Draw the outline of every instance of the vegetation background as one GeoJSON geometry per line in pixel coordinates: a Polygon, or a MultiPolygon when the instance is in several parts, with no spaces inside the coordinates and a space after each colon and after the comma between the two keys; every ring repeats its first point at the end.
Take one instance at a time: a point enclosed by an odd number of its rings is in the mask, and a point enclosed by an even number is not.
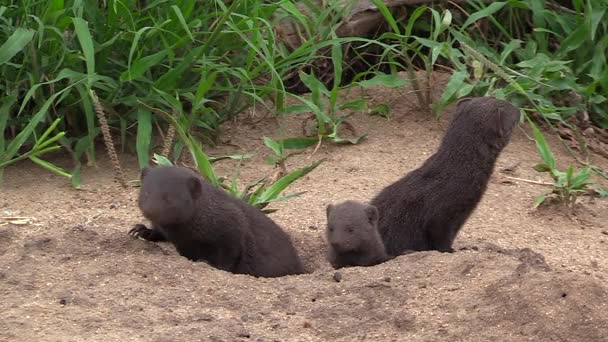
{"type": "Polygon", "coordinates": [[[606,196],[606,190],[592,186],[592,177],[608,177],[605,172],[591,163],[589,150],[608,156],[608,69],[605,56],[608,48],[608,1],[458,1],[437,5],[424,4],[394,6],[394,1],[226,0],[194,1],[93,0],[9,1],[0,6],[0,174],[5,167],[19,167],[20,160],[29,159],[46,169],[69,178],[74,186],[79,186],[81,165],[95,165],[97,153],[108,153],[114,162],[117,178],[126,186],[120,170],[119,153],[137,153],[140,167],[176,163],[185,152],[189,152],[197,169],[213,183],[263,209],[270,202],[298,195],[280,196],[293,181],[312,171],[322,160],[297,170],[287,170],[284,161],[292,154],[322,143],[357,144],[366,138],[344,132],[352,129],[344,113],[361,112],[390,117],[390,108],[385,104],[372,106],[362,97],[344,102],[342,94],[374,85],[397,87],[408,83],[415,87],[420,111],[439,117],[447,106],[461,97],[489,95],[509,100],[522,108],[522,124],[532,124],[541,162],[535,170],[550,173],[555,186],[538,197],[537,206],[550,196],[571,204],[580,193],[606,196]],[[239,185],[236,179],[223,179],[215,174],[212,163],[222,158],[244,159],[251,155],[207,156],[202,146],[219,142],[222,123],[253,106],[263,106],[277,117],[300,115],[315,123],[313,132],[277,140],[261,137],[274,156],[268,162],[277,166],[277,173],[252,184],[239,185]],[[382,16],[371,35],[347,35],[339,30],[352,18],[353,7],[365,3],[382,16]],[[564,170],[559,170],[538,126],[553,134],[558,134],[578,162],[564,170]],[[451,73],[451,78],[437,104],[430,99],[430,74],[439,71],[451,73]],[[44,159],[45,155],[56,150],[72,155],[73,169],[65,170],[44,159]],[[104,141],[106,151],[96,150],[96,143],[104,141]],[[296,33],[297,41],[287,39],[286,32],[296,33]],[[398,71],[407,71],[408,79],[399,78],[398,71]]]}

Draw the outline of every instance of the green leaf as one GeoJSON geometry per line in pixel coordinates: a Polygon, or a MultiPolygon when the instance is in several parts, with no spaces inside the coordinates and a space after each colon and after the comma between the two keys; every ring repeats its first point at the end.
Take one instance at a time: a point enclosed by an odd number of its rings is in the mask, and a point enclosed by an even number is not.
{"type": "Polygon", "coordinates": [[[538,164],[534,166],[533,165],[533,169],[538,172],[547,172],[551,171],[551,168],[546,164],[540,163],[542,164],[538,164]]]}
{"type": "Polygon", "coordinates": [[[448,106],[451,102],[455,100],[456,95],[463,86],[463,84],[468,74],[466,70],[462,70],[453,73],[450,78],[444,89],[444,91],[440,98],[439,102],[434,106],[434,110],[438,113],[442,112],[444,108],[448,106]]]}
{"type": "Polygon", "coordinates": [[[77,17],[72,17],[75,33],[78,38],[80,44],[84,55],[87,68],[87,73],[89,76],[95,74],[95,57],[93,41],[88,27],[88,22],[81,18],[77,17]]]}
{"type": "Polygon", "coordinates": [[[358,85],[365,88],[382,85],[388,87],[402,87],[407,85],[411,83],[411,81],[407,79],[402,78],[397,74],[386,74],[379,72],[370,79],[357,82],[358,85]]]}
{"type": "Polygon", "coordinates": [[[577,172],[571,179],[571,186],[574,188],[586,188],[588,184],[593,184],[594,182],[591,178],[591,176],[589,170],[591,170],[587,167],[577,172]]]}
{"type": "Polygon", "coordinates": [[[46,115],[48,110],[55,100],[64,93],[72,89],[72,87],[80,83],[77,82],[62,89],[51,96],[44,102],[40,108],[30,119],[25,127],[21,131],[11,142],[7,147],[5,155],[0,155],[0,163],[11,160],[25,142],[30,136],[37,125],[43,120],[46,115]]]}
{"type": "Polygon", "coordinates": [[[287,138],[280,140],[280,143],[282,143],[284,149],[304,149],[314,145],[318,143],[318,141],[319,141],[317,137],[303,137],[299,138],[287,138]]]}
{"type": "Polygon", "coordinates": [[[300,178],[304,176],[313,170],[324,161],[324,159],[317,161],[308,166],[298,169],[284,176],[278,180],[262,193],[257,201],[258,202],[265,203],[270,201],[276,198],[292,183],[300,178]]]}
{"type": "Polygon", "coordinates": [[[480,19],[490,16],[498,11],[503,8],[506,4],[506,2],[493,2],[487,7],[470,15],[465,22],[461,27],[461,32],[465,30],[468,26],[480,19]]]}
{"type": "Polygon", "coordinates": [[[340,111],[341,110],[345,110],[346,109],[356,111],[362,111],[366,109],[367,107],[367,100],[362,98],[361,98],[359,99],[355,99],[344,103],[339,106],[340,111]]]}
{"type": "Polygon", "coordinates": [[[263,137],[264,143],[264,144],[274,152],[276,156],[281,156],[283,155],[283,151],[279,143],[265,136],[263,137]]]}
{"type": "Polygon", "coordinates": [[[212,72],[209,76],[203,75],[202,76],[196,91],[193,103],[193,113],[201,106],[201,102],[205,96],[207,92],[211,89],[215,81],[217,76],[217,72],[212,72]]]}
{"type": "Polygon", "coordinates": [[[540,131],[528,116],[527,119],[534,133],[536,145],[538,152],[542,159],[549,168],[550,170],[554,170],[556,166],[556,163],[552,153],[544,137],[540,131]]]}
{"type": "Polygon", "coordinates": [[[450,10],[446,8],[443,14],[441,23],[439,31],[440,33],[444,31],[447,27],[451,25],[452,21],[452,15],[450,10]]]}
{"type": "Polygon", "coordinates": [[[605,13],[606,9],[605,7],[598,7],[594,8],[590,16],[591,28],[591,41],[594,41],[599,24],[602,23],[602,19],[605,13]]]}
{"type": "MultiPolygon", "coordinates": [[[[0,100],[1,105],[0,106],[0,155],[2,155],[5,150],[5,136],[4,136],[11,108],[15,104],[17,100],[17,96],[6,96],[0,100]]],[[[0,156],[0,162],[2,159],[0,156]]]]}
{"type": "Polygon", "coordinates": [[[81,184],[81,165],[82,164],[78,163],[72,172],[71,182],[73,187],[75,188],[79,188],[81,184]]]}
{"type": "Polygon", "coordinates": [[[256,155],[254,154],[237,154],[233,155],[225,155],[212,157],[210,156],[208,157],[209,161],[213,163],[214,162],[226,159],[241,160],[250,158],[256,155]]]}
{"type": "Polygon", "coordinates": [[[342,69],[343,59],[342,46],[340,42],[337,42],[332,45],[331,54],[334,72],[333,88],[332,88],[330,96],[330,110],[333,114],[335,108],[338,97],[338,93],[340,89],[340,85],[342,81],[342,69]]]}
{"type": "Polygon", "coordinates": [[[138,45],[139,41],[140,40],[142,35],[148,30],[153,29],[153,27],[142,27],[142,28],[138,30],[135,34],[131,43],[131,47],[129,52],[128,61],[127,65],[129,70],[131,67],[133,56],[134,55],[138,45]]]}
{"type": "Polygon", "coordinates": [[[499,63],[500,65],[504,64],[506,60],[512,52],[519,48],[523,42],[522,40],[517,39],[513,39],[506,45],[505,46],[502,51],[500,56],[499,63]]]}
{"type": "Polygon", "coordinates": [[[192,34],[181,11],[179,7],[175,5],[172,5],[171,7],[174,11],[178,18],[183,29],[185,30],[189,37],[191,41],[194,41],[193,35],[192,34]]]}
{"type": "MultiPolygon", "coordinates": [[[[81,84],[75,87],[80,96],[81,104],[83,110],[86,123],[88,135],[90,139],[90,141],[94,141],[95,130],[96,126],[95,115],[92,102],[91,97],[84,84],[81,84]]],[[[91,162],[95,162],[96,158],[96,153],[94,143],[89,146],[89,157],[91,162]]]]}
{"type": "Polygon", "coordinates": [[[270,200],[267,202],[265,203],[274,203],[288,200],[289,199],[297,197],[307,192],[308,191],[300,191],[302,192],[298,192],[283,196],[270,200]]]}
{"type": "Polygon", "coordinates": [[[366,139],[367,135],[368,134],[364,134],[360,136],[352,138],[342,138],[337,136],[335,132],[327,136],[331,138],[333,142],[338,143],[346,143],[355,145],[360,143],[361,142],[366,139]]]}
{"type": "Polygon", "coordinates": [[[137,126],[136,147],[139,165],[141,170],[142,169],[149,166],[149,156],[150,144],[152,136],[152,118],[151,113],[147,110],[140,108],[137,111],[137,126]]]}
{"type": "Polygon", "coordinates": [[[330,94],[328,90],[323,83],[322,83],[312,74],[308,74],[300,70],[299,74],[300,78],[305,85],[312,91],[310,92],[326,95],[324,96],[329,96],[330,94]]]}
{"type": "MultiPolygon", "coordinates": [[[[48,145],[49,145],[61,139],[65,136],[66,132],[59,132],[59,133],[36,146],[36,150],[42,150],[48,147],[48,145]]],[[[60,118],[56,119],[59,120],[60,120],[60,118]]]]}
{"type": "Polygon", "coordinates": [[[282,115],[294,113],[299,113],[312,112],[311,108],[307,105],[295,105],[284,108],[280,113],[277,113],[282,115]]]}
{"type": "MultiPolygon", "coordinates": [[[[295,98],[304,103],[310,109],[308,110],[313,112],[316,118],[318,123],[328,123],[332,122],[332,119],[328,115],[324,113],[320,107],[314,102],[305,98],[300,96],[294,95],[295,98]]],[[[323,125],[320,124],[319,127],[323,129],[323,125]]]]}
{"type": "Polygon", "coordinates": [[[549,190],[547,191],[545,191],[536,197],[534,203],[534,208],[538,208],[546,199],[546,196],[553,191],[549,190]]]}
{"type": "Polygon", "coordinates": [[[386,5],[384,1],[378,0],[372,0],[373,4],[377,7],[388,23],[393,31],[397,34],[400,34],[399,26],[390,11],[386,5]]]}
{"type": "Polygon", "coordinates": [[[157,79],[154,85],[154,87],[160,90],[166,91],[170,91],[176,88],[177,83],[190,68],[195,59],[199,57],[203,50],[203,46],[198,46],[190,51],[182,60],[179,64],[157,79]]]}
{"type": "Polygon", "coordinates": [[[218,183],[216,177],[215,172],[210,162],[208,156],[204,152],[199,142],[194,141],[190,135],[187,139],[188,139],[188,145],[195,161],[197,167],[200,173],[210,181],[213,185],[217,187],[218,183]]]}
{"type": "Polygon", "coordinates": [[[273,165],[278,163],[282,160],[276,156],[272,155],[269,155],[265,160],[266,163],[270,165],[273,165]]]}
{"type": "Polygon", "coordinates": [[[572,184],[572,178],[574,170],[573,166],[571,165],[569,165],[566,171],[566,184],[569,186],[573,185],[572,184]]]}
{"type": "Polygon", "coordinates": [[[48,136],[57,126],[61,120],[61,118],[57,118],[45,131],[38,139],[35,145],[35,147],[42,148],[47,145],[53,142],[53,139],[57,140],[58,138],[55,139],[55,137],[46,141],[45,141],[48,136]]]}
{"type": "MultiPolygon", "coordinates": [[[[422,16],[422,15],[426,10],[430,10],[431,9],[427,6],[417,6],[416,8],[409,17],[407,21],[407,25],[404,34],[404,36],[408,37],[412,35],[412,30],[413,32],[414,25],[416,25],[418,18],[422,16]]],[[[393,31],[398,34],[399,34],[399,31],[393,31]]],[[[392,14],[391,17],[392,19],[392,14]]]]}
{"type": "Polygon", "coordinates": [[[383,103],[380,103],[369,110],[369,115],[378,115],[386,118],[390,117],[390,108],[387,104],[383,103]]]}
{"type": "Polygon", "coordinates": [[[29,156],[30,160],[31,160],[37,164],[48,170],[57,174],[71,179],[72,175],[63,169],[53,164],[43,160],[35,156],[29,156]]]}
{"type": "Polygon", "coordinates": [[[24,49],[30,42],[33,38],[35,31],[19,27],[14,31],[11,35],[0,47],[0,66],[8,62],[16,55],[24,49]]]}
{"type": "Polygon", "coordinates": [[[581,45],[587,41],[585,37],[589,34],[588,27],[584,25],[580,25],[567,37],[560,43],[560,55],[562,56],[571,51],[578,49],[581,45]]]}
{"type": "Polygon", "coordinates": [[[604,198],[608,198],[608,190],[601,188],[597,187],[593,189],[600,197],[604,198]]]}
{"type": "Polygon", "coordinates": [[[152,160],[158,165],[161,166],[173,166],[173,164],[169,159],[164,156],[154,153],[153,156],[152,160]]]}
{"type": "Polygon", "coordinates": [[[167,50],[163,50],[159,52],[139,59],[132,64],[129,69],[128,69],[121,74],[120,79],[122,81],[130,81],[136,79],[140,77],[152,67],[156,65],[162,61],[167,55],[167,50]]]}

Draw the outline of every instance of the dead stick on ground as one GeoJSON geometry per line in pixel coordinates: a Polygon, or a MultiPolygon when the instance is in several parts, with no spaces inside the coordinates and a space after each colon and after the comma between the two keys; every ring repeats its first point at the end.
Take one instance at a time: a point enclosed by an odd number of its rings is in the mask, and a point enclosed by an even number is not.
{"type": "Polygon", "coordinates": [[[544,182],[525,179],[514,177],[513,177],[502,175],[502,177],[513,180],[520,181],[533,184],[548,186],[553,186],[553,184],[551,183],[544,182]]]}

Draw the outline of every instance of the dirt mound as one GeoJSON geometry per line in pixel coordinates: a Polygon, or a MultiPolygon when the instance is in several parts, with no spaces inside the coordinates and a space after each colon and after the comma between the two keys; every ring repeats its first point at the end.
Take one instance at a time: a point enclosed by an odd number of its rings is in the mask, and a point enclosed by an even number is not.
{"type": "MultiPolygon", "coordinates": [[[[359,131],[370,133],[363,144],[349,146],[323,144],[314,155],[307,153],[289,158],[287,167],[291,170],[321,158],[327,158],[314,172],[290,186],[289,193],[307,191],[304,195],[271,205],[279,210],[270,216],[291,234],[310,274],[273,279],[257,279],[247,276],[229,274],[180,257],[171,245],[150,243],[130,238],[127,233],[133,224],[143,222],[137,207],[137,188],[121,189],[113,180],[111,164],[100,149],[98,167],[84,169],[82,190],[73,190],[66,180],[42,170],[36,164],[25,162],[7,168],[0,199],[0,341],[444,341],[607,341],[608,325],[606,278],[608,274],[608,213],[605,200],[581,198],[577,212],[566,216],[561,209],[531,210],[535,197],[547,188],[533,166],[540,162],[534,143],[518,130],[498,161],[497,169],[509,168],[511,179],[496,171],[481,202],[456,239],[454,254],[426,252],[403,256],[374,267],[342,269],[337,277],[324,257],[325,205],[350,199],[368,202],[380,189],[421,164],[437,149],[448,115],[438,123],[415,109],[415,95],[403,89],[380,89],[368,94],[376,102],[390,105],[395,120],[356,114],[349,118],[359,131]],[[12,224],[10,217],[25,217],[26,224],[12,224]]],[[[261,120],[255,123],[225,128],[223,139],[230,143],[208,151],[211,156],[256,152],[257,156],[246,161],[240,171],[239,186],[274,171],[264,160],[270,155],[260,136],[279,138],[276,120],[261,120]]],[[[122,164],[128,180],[138,179],[139,169],[136,157],[125,155],[122,164]]],[[[574,161],[552,137],[547,135],[561,169],[574,161]]],[[[286,136],[301,136],[301,120],[294,116],[285,124],[286,136]]],[[[235,164],[228,160],[214,163],[220,175],[234,175],[235,164]]],[[[52,162],[69,169],[70,158],[58,158],[52,162]]],[[[608,168],[604,159],[594,159],[594,164],[608,168]]]]}
{"type": "MultiPolygon", "coordinates": [[[[497,340],[504,341],[541,340],[598,341],[608,335],[606,289],[590,277],[554,271],[545,263],[543,256],[529,249],[507,249],[488,244],[468,247],[451,254],[424,252],[400,257],[375,267],[342,269],[338,278],[330,267],[323,267],[310,274],[273,279],[264,279],[232,274],[214,269],[203,263],[192,263],[176,254],[168,244],[154,244],[127,238],[122,234],[104,236],[85,226],[67,227],[58,237],[42,236],[26,240],[12,251],[13,260],[4,260],[0,289],[3,296],[0,336],[8,340],[79,340],[215,341],[253,340],[258,341],[399,340],[434,341],[438,340],[461,341],[497,340]]],[[[4,228],[3,237],[17,234],[4,228]]]]}

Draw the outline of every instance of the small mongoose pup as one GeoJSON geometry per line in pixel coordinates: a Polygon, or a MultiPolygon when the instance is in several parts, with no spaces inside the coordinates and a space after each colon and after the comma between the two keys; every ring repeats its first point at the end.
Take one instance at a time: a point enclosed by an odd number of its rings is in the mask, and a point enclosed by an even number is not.
{"type": "Polygon", "coordinates": [[[151,222],[151,229],[140,223],[130,230],[129,235],[151,241],[168,241],[174,244],[179,254],[193,261],[204,261],[216,268],[238,274],[247,274],[258,277],[274,277],[304,273],[304,268],[289,236],[263,212],[213,186],[200,176],[189,169],[181,167],[158,167],[143,169],[141,175],[141,187],[139,197],[139,205],[144,217],[151,222]]]}
{"type": "Polygon", "coordinates": [[[378,211],[375,206],[350,200],[334,205],[330,204],[326,207],[327,225],[326,236],[329,247],[328,251],[327,258],[331,265],[336,269],[344,267],[355,266],[372,266],[383,262],[389,259],[385,252],[385,248],[377,228],[378,220],[378,211]]]}
{"type": "Polygon", "coordinates": [[[395,256],[413,251],[436,250],[443,252],[453,252],[452,244],[462,226],[477,206],[485,191],[496,161],[503,148],[509,143],[512,132],[520,118],[520,110],[508,102],[489,97],[478,97],[459,100],[453,118],[437,151],[417,169],[380,191],[369,203],[377,207],[379,214],[379,230],[388,254],[395,256]]]}

